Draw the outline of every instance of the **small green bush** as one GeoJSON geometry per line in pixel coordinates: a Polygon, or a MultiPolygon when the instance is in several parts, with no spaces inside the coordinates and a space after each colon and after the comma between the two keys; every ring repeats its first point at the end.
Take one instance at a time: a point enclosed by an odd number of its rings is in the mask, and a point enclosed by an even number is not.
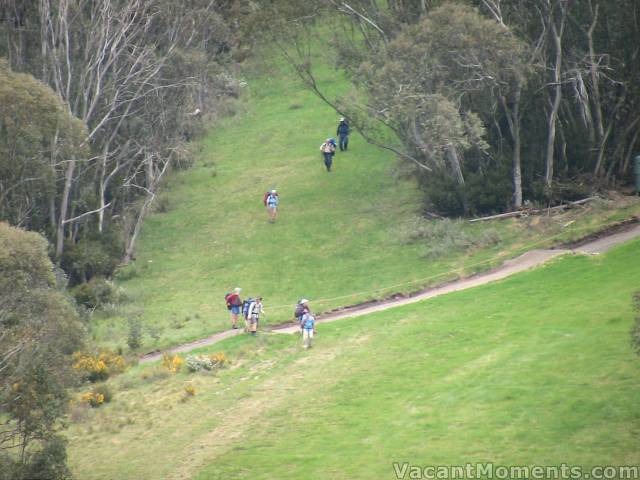
{"type": "Polygon", "coordinates": [[[113,274],[122,257],[123,243],[121,232],[116,229],[112,229],[101,234],[94,232],[81,239],[77,244],[69,243],[65,246],[64,254],[61,259],[61,266],[69,277],[71,285],[86,283],[96,276],[109,277],[113,274]]]}
{"type": "Polygon", "coordinates": [[[134,278],[138,276],[139,272],[139,268],[135,262],[132,262],[127,265],[118,268],[115,273],[115,278],[121,281],[126,281],[134,278]]]}
{"type": "Polygon", "coordinates": [[[140,349],[142,345],[143,337],[143,331],[141,322],[136,318],[128,318],[128,325],[127,344],[132,351],[136,351],[140,349]]]}
{"type": "Polygon", "coordinates": [[[71,478],[71,473],[66,464],[67,458],[66,446],[67,442],[61,435],[54,435],[47,440],[47,442],[42,444],[42,448],[31,454],[27,463],[21,476],[16,476],[13,478],[36,479],[59,480],[65,480],[71,478]]]}
{"type": "Polygon", "coordinates": [[[122,291],[110,281],[102,277],[93,277],[89,282],[81,284],[73,288],[71,292],[77,303],[91,309],[98,308],[108,305],[116,304],[122,300],[123,296],[122,291]]]}

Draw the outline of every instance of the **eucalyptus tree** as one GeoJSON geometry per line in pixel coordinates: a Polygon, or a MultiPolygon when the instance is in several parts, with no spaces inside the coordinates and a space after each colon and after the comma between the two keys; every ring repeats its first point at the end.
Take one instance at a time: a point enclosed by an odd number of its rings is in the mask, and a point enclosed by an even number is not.
{"type": "Polygon", "coordinates": [[[237,94],[237,86],[228,66],[237,41],[229,10],[233,2],[148,0],[4,0],[0,5],[0,53],[7,57],[14,68],[29,72],[53,88],[67,106],[69,112],[88,128],[82,144],[90,150],[85,157],[71,157],[65,162],[63,177],[55,194],[56,228],[52,236],[56,244],[55,257],[61,259],[66,245],[74,245],[85,232],[96,230],[100,233],[116,226],[125,233],[122,250],[126,258],[131,258],[140,226],[167,170],[184,162],[186,142],[202,120],[215,118],[220,105],[227,98],[237,94]]]}
{"type": "Polygon", "coordinates": [[[6,223],[0,221],[0,479],[17,479],[45,478],[54,480],[69,478],[64,441],[58,434],[68,405],[67,388],[75,383],[72,368],[72,354],[82,348],[85,337],[85,330],[72,303],[57,283],[52,264],[47,254],[47,241],[39,234],[11,227],[6,223]]]}

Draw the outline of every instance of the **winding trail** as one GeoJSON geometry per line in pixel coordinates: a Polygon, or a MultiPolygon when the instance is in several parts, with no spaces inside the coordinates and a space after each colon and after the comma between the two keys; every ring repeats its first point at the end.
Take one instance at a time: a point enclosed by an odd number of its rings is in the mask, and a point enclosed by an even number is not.
{"type": "MultiPolygon", "coordinates": [[[[572,247],[552,249],[537,249],[531,250],[513,259],[506,261],[500,266],[494,269],[465,278],[457,280],[435,287],[431,287],[406,297],[395,298],[353,306],[317,317],[318,323],[325,323],[346,318],[356,317],[401,306],[418,302],[429,298],[475,287],[506,278],[517,273],[539,266],[556,257],[567,254],[576,254],[597,255],[603,253],[616,246],[636,238],[640,237],[640,225],[636,222],[624,225],[622,229],[617,229],[612,233],[606,234],[584,242],[578,242],[572,247]]],[[[190,351],[197,348],[214,344],[243,332],[241,329],[224,331],[199,340],[178,346],[169,350],[172,353],[181,353],[190,351]]],[[[270,331],[276,333],[294,333],[299,331],[299,327],[293,323],[273,327],[270,331]]],[[[140,357],[140,363],[155,361],[161,358],[162,352],[154,352],[140,357]]]]}

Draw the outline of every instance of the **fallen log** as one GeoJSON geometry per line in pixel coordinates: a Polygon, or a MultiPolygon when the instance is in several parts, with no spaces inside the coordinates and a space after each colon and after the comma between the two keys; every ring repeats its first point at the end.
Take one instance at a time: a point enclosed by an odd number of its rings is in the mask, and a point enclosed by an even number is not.
{"type": "Polygon", "coordinates": [[[568,202],[568,203],[552,207],[540,209],[522,209],[517,211],[477,218],[469,220],[470,223],[484,221],[517,217],[528,215],[533,215],[571,208],[585,204],[598,198],[598,196],[593,196],[573,202],[568,202]]]}

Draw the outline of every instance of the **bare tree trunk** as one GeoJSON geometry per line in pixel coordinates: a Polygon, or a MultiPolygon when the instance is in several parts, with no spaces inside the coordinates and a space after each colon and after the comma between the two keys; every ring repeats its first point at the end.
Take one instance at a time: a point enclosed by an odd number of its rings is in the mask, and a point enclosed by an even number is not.
{"type": "Polygon", "coordinates": [[[154,200],[161,181],[171,162],[166,160],[161,170],[156,174],[154,170],[154,165],[152,156],[147,154],[145,161],[147,165],[147,177],[153,179],[146,190],[147,196],[141,208],[132,233],[128,240],[123,261],[124,264],[128,263],[133,259],[136,243],[142,228],[143,222],[154,200]]]}
{"type": "Polygon", "coordinates": [[[553,13],[553,6],[550,0],[548,0],[549,12],[549,20],[551,24],[551,30],[555,48],[555,60],[553,72],[554,98],[547,122],[548,130],[545,166],[545,186],[548,197],[551,193],[554,170],[554,153],[556,130],[556,123],[559,109],[562,98],[562,40],[567,10],[567,5],[564,0],[557,0],[561,12],[560,25],[556,27],[556,24],[553,13]]]}
{"type": "Polygon", "coordinates": [[[513,143],[512,166],[513,200],[513,205],[516,209],[522,206],[522,185],[521,160],[520,116],[519,109],[521,94],[521,86],[518,82],[513,97],[513,107],[509,108],[507,101],[504,95],[498,95],[506,116],[513,143]]]}
{"type": "Polygon", "coordinates": [[[589,8],[592,13],[592,22],[586,33],[588,43],[589,55],[589,70],[592,88],[592,94],[596,139],[596,146],[598,153],[598,158],[594,175],[598,176],[601,169],[601,164],[600,159],[603,155],[606,143],[604,130],[602,110],[599,81],[598,62],[595,52],[593,34],[598,21],[599,11],[599,5],[597,0],[595,0],[595,7],[593,7],[593,0],[589,0],[589,8]]]}
{"type": "Polygon", "coordinates": [[[56,237],[56,248],[55,259],[59,262],[63,252],[64,246],[64,236],[65,226],[72,186],[74,172],[76,164],[76,159],[70,159],[66,170],[64,187],[62,197],[56,237]]]}
{"type": "Polygon", "coordinates": [[[447,154],[452,170],[457,181],[461,189],[462,197],[463,209],[466,216],[469,212],[469,208],[464,177],[461,166],[461,164],[458,153],[454,145],[449,144],[446,150],[447,154]]]}

